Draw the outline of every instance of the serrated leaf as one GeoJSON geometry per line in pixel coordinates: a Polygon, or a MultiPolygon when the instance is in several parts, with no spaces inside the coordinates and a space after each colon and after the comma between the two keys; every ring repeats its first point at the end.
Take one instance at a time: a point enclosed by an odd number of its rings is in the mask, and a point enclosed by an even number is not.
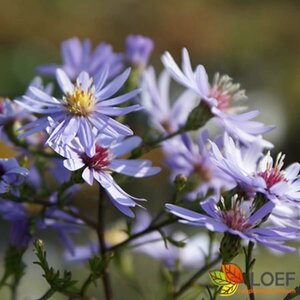
{"type": "Polygon", "coordinates": [[[227,281],[228,281],[232,283],[243,283],[244,281],[242,272],[239,267],[235,264],[231,263],[232,264],[222,264],[222,270],[226,277],[227,281]]]}
{"type": "Polygon", "coordinates": [[[216,270],[218,271],[213,271],[209,273],[209,275],[212,281],[215,285],[219,285],[221,286],[230,284],[230,282],[228,282],[224,273],[220,271],[216,270]]]}
{"type": "Polygon", "coordinates": [[[237,290],[238,286],[238,284],[232,283],[227,284],[229,285],[225,285],[221,287],[218,291],[218,294],[222,296],[230,296],[234,294],[237,290]]]}

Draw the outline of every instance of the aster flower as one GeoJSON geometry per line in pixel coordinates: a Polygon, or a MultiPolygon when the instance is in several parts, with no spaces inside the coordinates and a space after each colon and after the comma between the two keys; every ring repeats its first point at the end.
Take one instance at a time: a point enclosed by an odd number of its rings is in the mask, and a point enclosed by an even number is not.
{"type": "Polygon", "coordinates": [[[23,101],[15,100],[20,106],[31,112],[44,115],[35,121],[31,122],[20,128],[20,130],[27,130],[19,137],[25,137],[45,129],[49,125],[48,120],[49,116],[58,123],[57,129],[50,134],[49,141],[54,141],[58,143],[62,140],[67,144],[77,135],[86,149],[92,149],[95,134],[94,130],[115,138],[124,135],[131,135],[132,131],[126,126],[112,119],[111,116],[120,116],[140,109],[140,105],[135,105],[124,107],[120,107],[114,106],[128,100],[138,94],[139,90],[135,90],[128,93],[111,98],[122,86],[129,76],[130,70],[128,69],[109,83],[106,84],[108,73],[108,68],[104,68],[96,77],[90,77],[86,72],[82,72],[78,77],[74,85],[63,70],[57,70],[57,81],[64,95],[61,99],[51,97],[43,91],[35,87],[30,87],[29,89],[33,96],[23,96],[23,101]]]}
{"type": "Polygon", "coordinates": [[[91,46],[91,42],[88,38],[81,42],[76,36],[61,43],[61,53],[62,65],[51,64],[38,67],[37,71],[41,74],[51,75],[56,76],[56,69],[63,69],[64,71],[71,80],[75,80],[83,70],[92,76],[97,74],[102,67],[107,64],[109,65],[109,72],[108,77],[111,78],[120,72],[123,68],[122,61],[122,55],[114,53],[112,49],[112,46],[106,43],[101,43],[92,51],[91,46]]]}
{"type": "MultiPolygon", "coordinates": [[[[67,214],[54,207],[44,208],[42,205],[33,203],[18,203],[7,200],[0,199],[0,213],[2,218],[12,223],[9,238],[10,245],[18,249],[22,250],[26,249],[30,241],[42,231],[46,229],[54,229],[57,233],[70,253],[73,253],[74,249],[73,243],[68,235],[71,233],[78,233],[80,229],[79,225],[83,225],[82,221],[67,214]]],[[[52,202],[56,197],[52,197],[52,202]]]]}
{"type": "Polygon", "coordinates": [[[68,170],[73,171],[83,169],[82,177],[89,186],[93,184],[94,179],[100,183],[100,184],[106,191],[113,204],[122,212],[128,216],[133,217],[134,215],[130,208],[138,205],[134,200],[145,200],[143,199],[136,198],[128,194],[116,183],[111,175],[112,171],[126,175],[140,178],[157,174],[161,169],[157,167],[152,167],[152,163],[148,160],[139,160],[119,159],[119,157],[129,152],[141,143],[141,139],[137,137],[132,137],[109,145],[112,142],[101,138],[96,144],[92,153],[89,153],[84,146],[80,143],[79,139],[74,139],[71,143],[59,145],[56,143],[49,143],[49,146],[60,155],[66,158],[64,161],[64,165],[68,170]]]}
{"type": "Polygon", "coordinates": [[[7,193],[11,188],[14,193],[16,191],[16,187],[20,185],[25,179],[28,174],[28,170],[24,168],[20,167],[19,163],[18,162],[15,158],[11,158],[9,159],[0,159],[0,194],[7,193]]]}
{"type": "Polygon", "coordinates": [[[199,132],[198,136],[197,143],[194,143],[187,133],[167,141],[162,144],[162,148],[165,158],[165,162],[171,171],[171,180],[174,181],[175,177],[180,174],[188,177],[190,182],[193,186],[194,190],[187,195],[188,198],[193,200],[198,197],[205,197],[208,191],[212,191],[216,195],[220,195],[221,190],[223,189],[227,190],[232,188],[236,185],[234,180],[216,166],[212,160],[208,142],[208,131],[199,132]]]}
{"type": "Polygon", "coordinates": [[[175,101],[172,106],[169,93],[170,87],[170,75],[165,71],[162,72],[157,81],[153,67],[150,67],[143,72],[141,85],[142,89],[141,100],[141,104],[145,109],[150,118],[151,124],[162,134],[174,132],[184,125],[190,112],[195,106],[197,101],[195,93],[187,90],[180,95],[175,101]]]}
{"type": "MultiPolygon", "coordinates": [[[[189,89],[193,90],[210,109],[211,112],[214,117],[223,128],[232,135],[246,144],[251,143],[256,141],[258,136],[273,129],[273,126],[266,126],[259,122],[251,120],[259,114],[258,111],[252,111],[238,114],[238,109],[234,106],[236,102],[246,99],[244,90],[241,90],[239,84],[235,84],[229,76],[216,74],[212,84],[209,83],[208,76],[203,65],[198,65],[194,72],[191,66],[189,55],[187,50],[183,48],[182,55],[182,71],[178,66],[172,57],[168,52],[163,55],[162,60],[166,68],[175,80],[189,89]]],[[[271,148],[273,145],[265,140],[259,139],[263,146],[271,148]]]]}
{"type": "Polygon", "coordinates": [[[143,68],[147,65],[149,57],[153,49],[154,45],[153,41],[149,38],[141,35],[130,35],[126,37],[125,54],[125,61],[131,65],[135,66],[139,68],[143,68]]]}
{"type": "Polygon", "coordinates": [[[212,151],[215,164],[224,172],[234,179],[244,191],[248,192],[249,194],[257,192],[263,193],[268,199],[276,203],[284,201],[283,202],[293,205],[298,205],[300,201],[300,180],[298,175],[300,170],[300,163],[294,163],[282,171],[283,166],[284,156],[280,152],[277,157],[274,163],[269,151],[266,155],[263,155],[261,146],[257,144],[252,144],[247,147],[239,146],[239,144],[234,142],[232,138],[225,134],[224,137],[224,153],[223,155],[216,144],[212,142],[212,151]]]}
{"type": "Polygon", "coordinates": [[[274,204],[269,201],[256,211],[253,208],[253,203],[237,200],[237,197],[233,197],[231,201],[231,208],[222,210],[216,203],[216,198],[211,198],[201,203],[201,207],[205,214],[195,212],[172,204],[166,204],[166,208],[173,214],[181,218],[182,223],[188,224],[196,226],[205,227],[209,230],[214,232],[227,233],[238,238],[255,243],[259,243],[265,246],[284,252],[290,252],[295,250],[294,248],[284,245],[284,242],[295,239],[297,238],[298,234],[296,229],[287,227],[266,227],[260,228],[258,227],[264,218],[270,214],[274,208],[274,204]]]}

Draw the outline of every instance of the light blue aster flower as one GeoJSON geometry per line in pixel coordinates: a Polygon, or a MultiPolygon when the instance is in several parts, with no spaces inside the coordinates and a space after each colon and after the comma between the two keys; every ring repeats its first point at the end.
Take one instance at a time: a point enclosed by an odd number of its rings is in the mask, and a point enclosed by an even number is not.
{"type": "Polygon", "coordinates": [[[149,58],[150,55],[153,49],[154,45],[153,41],[149,38],[141,35],[130,35],[126,37],[125,58],[126,62],[130,64],[139,68],[143,68],[147,65],[149,58]]]}
{"type": "Polygon", "coordinates": [[[173,214],[179,217],[182,223],[188,224],[196,226],[205,227],[210,231],[224,233],[229,233],[242,239],[247,241],[251,241],[254,243],[259,243],[267,247],[284,252],[290,252],[296,249],[283,244],[287,241],[298,239],[299,234],[298,229],[290,227],[258,227],[264,218],[271,213],[274,207],[273,203],[269,201],[256,211],[252,208],[252,203],[240,201],[233,197],[230,209],[222,210],[216,203],[216,198],[211,198],[201,203],[201,207],[205,213],[199,213],[171,204],[166,204],[166,208],[173,214]]]}
{"type": "Polygon", "coordinates": [[[91,77],[85,72],[80,73],[74,85],[63,70],[58,69],[56,73],[57,81],[64,95],[59,99],[50,96],[41,89],[34,87],[28,88],[31,94],[23,96],[22,100],[15,100],[19,105],[32,113],[36,113],[42,115],[40,118],[23,126],[20,130],[27,130],[19,137],[25,137],[35,133],[46,129],[49,124],[48,117],[50,117],[58,124],[56,128],[49,136],[49,141],[69,143],[77,135],[85,148],[91,150],[93,146],[94,142],[95,131],[115,138],[126,135],[133,135],[132,131],[126,126],[116,121],[111,117],[123,115],[141,109],[140,105],[135,105],[124,107],[115,106],[130,99],[138,94],[140,90],[135,90],[125,94],[113,97],[121,88],[129,76],[130,70],[128,69],[107,84],[108,70],[107,66],[95,77],[91,77]]]}
{"type": "Polygon", "coordinates": [[[116,183],[111,175],[112,172],[120,173],[129,176],[141,178],[157,174],[161,169],[157,167],[152,167],[152,163],[148,160],[139,160],[119,159],[118,157],[122,156],[138,146],[141,142],[141,139],[137,137],[132,137],[110,144],[102,138],[97,142],[92,153],[90,154],[77,138],[68,144],[48,143],[51,148],[66,159],[64,161],[64,165],[68,170],[73,171],[83,169],[82,177],[89,186],[93,184],[94,178],[104,188],[112,202],[119,210],[128,216],[133,217],[134,215],[130,208],[137,206],[136,200],[146,201],[145,200],[134,197],[128,194],[116,183]]]}
{"type": "Polygon", "coordinates": [[[153,67],[150,67],[143,72],[141,85],[142,89],[141,98],[141,104],[145,109],[150,118],[151,125],[157,129],[160,132],[164,134],[174,132],[183,126],[186,122],[189,114],[199,101],[195,93],[188,90],[184,92],[172,103],[170,96],[170,84],[171,79],[169,75],[166,71],[163,71],[157,79],[153,67]]]}
{"type": "MultiPolygon", "coordinates": [[[[217,73],[215,76],[212,84],[209,83],[208,76],[203,65],[198,65],[194,71],[191,66],[189,55],[187,50],[183,48],[182,55],[182,71],[178,66],[168,51],[161,57],[164,65],[174,79],[185,87],[194,91],[209,108],[215,119],[223,128],[233,136],[246,144],[252,143],[257,141],[258,136],[271,130],[275,127],[271,126],[266,126],[265,124],[252,120],[260,113],[257,111],[253,111],[241,113],[238,113],[241,107],[236,107],[235,103],[245,99],[246,98],[244,90],[240,90],[240,85],[233,83],[231,78],[227,75],[221,76],[217,73]]],[[[274,146],[271,143],[261,138],[259,140],[263,146],[270,148],[274,146]]]]}
{"type": "Polygon", "coordinates": [[[258,144],[252,144],[247,147],[241,146],[225,133],[224,138],[224,151],[220,150],[216,144],[212,142],[212,151],[215,165],[236,181],[241,188],[249,194],[258,192],[262,193],[270,200],[277,204],[284,203],[288,203],[291,205],[298,206],[300,202],[300,181],[299,177],[300,165],[299,163],[294,163],[282,171],[283,166],[284,156],[280,152],[276,159],[275,163],[269,152],[265,155],[263,154],[261,146],[258,144]]]}
{"type": "Polygon", "coordinates": [[[236,184],[234,180],[223,171],[218,168],[213,162],[210,151],[208,141],[208,131],[204,130],[198,134],[197,143],[194,143],[187,133],[162,143],[162,148],[165,158],[165,162],[171,171],[171,180],[174,181],[175,177],[180,174],[188,177],[193,184],[194,190],[187,195],[188,198],[194,200],[198,197],[205,197],[208,191],[212,192],[216,195],[220,195],[222,189],[227,190],[233,188],[236,184]]]}

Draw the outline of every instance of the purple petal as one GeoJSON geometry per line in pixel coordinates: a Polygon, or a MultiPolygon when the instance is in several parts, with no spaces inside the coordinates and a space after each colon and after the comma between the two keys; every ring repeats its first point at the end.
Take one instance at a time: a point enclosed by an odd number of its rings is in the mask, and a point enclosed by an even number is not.
{"type": "Polygon", "coordinates": [[[88,167],[86,167],[83,172],[82,175],[82,177],[85,181],[86,182],[90,185],[92,186],[93,184],[93,179],[94,179],[93,175],[93,171],[88,167]]]}
{"type": "Polygon", "coordinates": [[[180,207],[176,205],[170,204],[166,204],[165,207],[173,214],[179,217],[187,220],[192,222],[197,221],[201,221],[207,217],[203,215],[187,209],[180,207]]]}
{"type": "Polygon", "coordinates": [[[252,215],[249,218],[249,223],[254,224],[258,221],[262,220],[267,214],[271,213],[271,212],[275,206],[271,201],[269,201],[260,208],[252,215]]]}
{"type": "Polygon", "coordinates": [[[56,72],[56,78],[59,85],[61,89],[66,95],[69,94],[73,94],[74,88],[74,86],[66,74],[62,69],[57,69],[56,72]]]}

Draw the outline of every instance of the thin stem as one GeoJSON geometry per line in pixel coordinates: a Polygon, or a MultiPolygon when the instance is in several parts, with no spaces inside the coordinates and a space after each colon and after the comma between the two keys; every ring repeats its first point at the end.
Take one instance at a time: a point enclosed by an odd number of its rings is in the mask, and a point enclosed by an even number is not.
{"type": "MultiPolygon", "coordinates": [[[[98,228],[97,232],[99,244],[99,249],[102,259],[105,260],[106,258],[107,250],[106,246],[104,232],[105,234],[105,222],[104,218],[105,214],[105,208],[103,194],[103,190],[102,186],[99,186],[99,194],[98,215],[98,228]]],[[[112,288],[111,283],[109,271],[108,264],[104,267],[102,279],[105,295],[105,299],[108,300],[112,300],[113,298],[112,288]]]]}
{"type": "Polygon", "coordinates": [[[255,300],[255,296],[252,285],[252,282],[250,278],[250,272],[253,266],[254,262],[254,260],[252,260],[252,252],[254,247],[254,243],[253,242],[249,242],[247,251],[245,251],[245,280],[246,278],[245,283],[248,289],[249,293],[249,300],[255,300]]]}
{"type": "Polygon", "coordinates": [[[161,137],[151,142],[143,142],[139,147],[135,149],[130,157],[131,159],[135,159],[149,152],[155,148],[161,143],[174,137],[178,135],[183,133],[185,131],[184,128],[181,128],[176,131],[167,135],[161,137]]]}
{"type": "Polygon", "coordinates": [[[150,226],[143,230],[137,233],[132,235],[122,242],[111,247],[107,249],[108,251],[112,252],[117,250],[125,246],[131,242],[132,241],[148,233],[161,229],[161,228],[176,222],[179,219],[175,218],[173,219],[164,220],[156,225],[154,225],[150,226]]]}
{"type": "Polygon", "coordinates": [[[11,300],[17,300],[17,289],[19,282],[16,278],[16,275],[15,277],[14,275],[13,282],[11,285],[11,300]]]}
{"type": "Polygon", "coordinates": [[[39,300],[45,300],[50,299],[50,297],[57,292],[55,289],[50,288],[43,296],[38,299],[39,300]]]}
{"type": "Polygon", "coordinates": [[[207,285],[206,288],[209,295],[209,299],[212,300],[213,300],[213,296],[210,290],[209,285],[207,285]]]}
{"type": "Polygon", "coordinates": [[[207,264],[201,269],[197,272],[180,287],[174,294],[174,299],[178,298],[180,296],[187,290],[203,275],[212,267],[216,264],[221,261],[222,257],[220,256],[214,259],[214,260],[207,264]]]}
{"type": "MultiPolygon", "coordinates": [[[[12,195],[7,195],[3,194],[1,197],[6,200],[15,202],[20,203],[36,204],[40,205],[44,207],[50,207],[57,206],[57,203],[47,202],[42,200],[34,199],[35,200],[24,198],[18,198],[12,195]]],[[[56,208],[64,212],[69,215],[79,219],[83,221],[84,223],[92,228],[97,229],[98,225],[94,222],[88,218],[74,211],[68,207],[66,206],[62,206],[64,207],[58,207],[56,208]]]]}
{"type": "Polygon", "coordinates": [[[82,298],[84,296],[90,284],[93,282],[93,277],[91,273],[84,282],[80,290],[79,294],[82,298]]]}

